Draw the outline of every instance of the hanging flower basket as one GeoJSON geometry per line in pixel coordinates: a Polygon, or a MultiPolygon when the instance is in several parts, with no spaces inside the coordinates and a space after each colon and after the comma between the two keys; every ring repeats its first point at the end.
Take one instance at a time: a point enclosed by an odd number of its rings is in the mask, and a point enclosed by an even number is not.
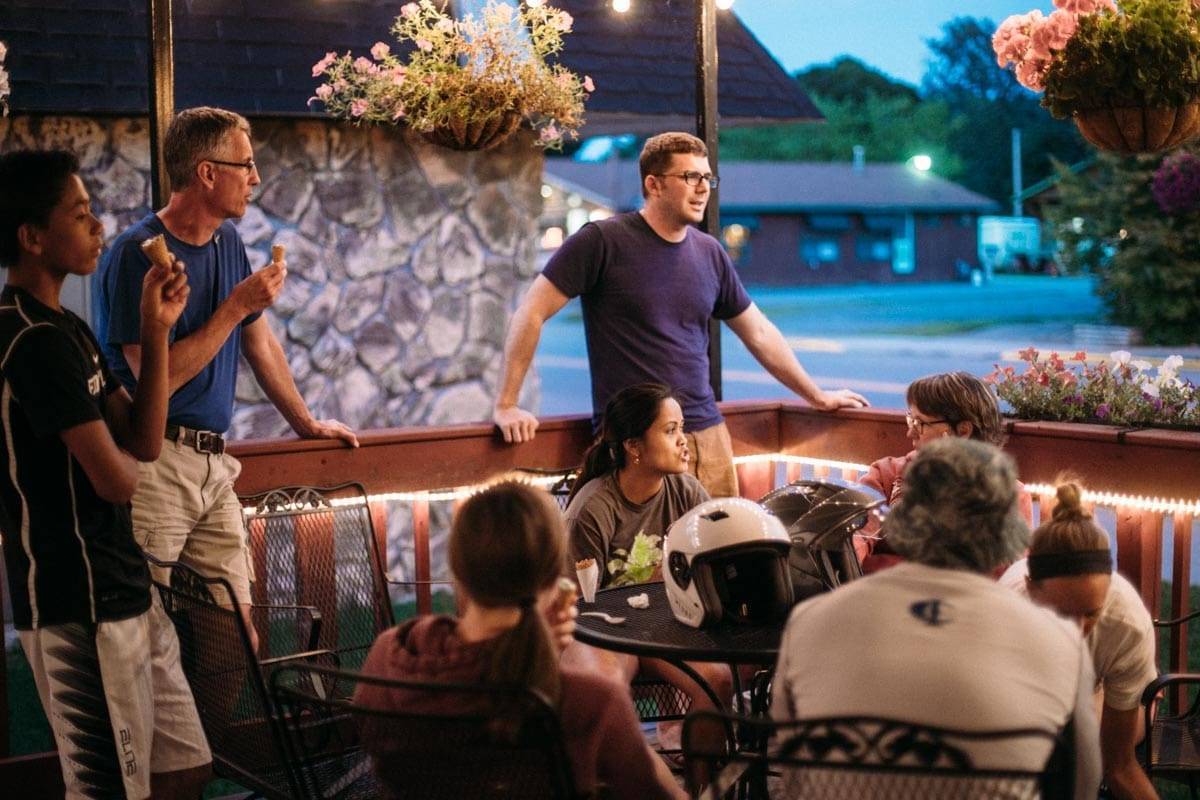
{"type": "Polygon", "coordinates": [[[1173,148],[1194,138],[1200,133],[1200,103],[1193,102],[1177,108],[1149,108],[1143,107],[1109,108],[1075,112],[1074,117],[1075,124],[1085,139],[1098,148],[1119,154],[1145,154],[1173,148]]]}
{"type": "Polygon", "coordinates": [[[564,139],[575,138],[583,120],[584,102],[594,88],[591,80],[547,60],[561,52],[564,35],[572,31],[572,16],[545,3],[508,3],[489,0],[479,14],[456,18],[444,3],[420,0],[402,5],[392,31],[405,53],[398,55],[383,41],[373,45],[369,57],[330,52],[313,66],[313,77],[322,79],[309,103],[321,102],[332,115],[357,123],[406,124],[430,141],[455,150],[486,150],[501,144],[524,122],[537,134],[537,146],[560,149],[564,139]]]}
{"type": "Polygon", "coordinates": [[[1041,103],[1055,118],[1073,119],[1084,138],[1100,149],[1121,154],[1151,153],[1180,145],[1200,133],[1200,0],[1119,0],[1054,0],[1055,10],[1046,16],[1039,10],[1006,18],[992,38],[999,66],[1012,65],[1018,83],[1033,91],[1043,92],[1041,103]]]}
{"type": "Polygon", "coordinates": [[[510,138],[513,133],[520,127],[521,117],[512,111],[500,117],[489,121],[479,122],[470,122],[460,119],[453,120],[447,124],[422,133],[423,137],[434,144],[451,149],[465,151],[479,151],[488,150],[498,146],[510,138]]]}

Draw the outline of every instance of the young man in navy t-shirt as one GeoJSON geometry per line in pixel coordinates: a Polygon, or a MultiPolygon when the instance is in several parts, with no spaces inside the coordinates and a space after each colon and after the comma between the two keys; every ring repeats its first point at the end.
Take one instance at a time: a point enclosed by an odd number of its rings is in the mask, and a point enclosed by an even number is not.
{"type": "Polygon", "coordinates": [[[207,778],[211,757],[190,695],[162,697],[161,673],[151,669],[149,613],[152,603],[147,565],[132,536],[128,505],[138,481],[138,461],[153,461],[160,452],[167,407],[167,336],[189,297],[183,270],[157,267],[146,273],[138,315],[143,378],[132,398],[115,380],[87,324],[59,304],[64,278],[94,272],[102,244],[102,226],[92,213],[75,157],[65,151],[18,151],[0,157],[0,262],[10,270],[0,301],[0,461],[0,521],[15,623],[58,747],[67,797],[158,798],[197,797],[207,778]]]}
{"type": "Polygon", "coordinates": [[[517,406],[517,397],[537,346],[542,325],[573,297],[581,296],[591,376],[594,424],[612,396],[630,385],[653,381],[671,386],[682,404],[691,455],[690,468],[713,497],[738,494],[730,440],[709,382],[708,329],[710,318],[725,321],[764,368],[787,387],[821,410],[867,406],[867,400],[851,390],[824,391],[809,377],[782,336],[747,295],[726,252],[717,240],[693,227],[702,221],[712,186],[716,186],[703,141],[687,133],[664,133],[647,140],[639,160],[644,208],[584,226],[561,246],[535,281],[512,319],[506,343],[504,367],[493,415],[507,442],[532,440],[539,422],[517,406]]]}

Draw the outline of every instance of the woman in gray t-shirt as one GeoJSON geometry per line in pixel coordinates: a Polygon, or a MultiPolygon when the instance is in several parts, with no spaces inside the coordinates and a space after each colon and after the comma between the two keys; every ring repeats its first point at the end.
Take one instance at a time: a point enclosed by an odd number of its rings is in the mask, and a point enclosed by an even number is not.
{"type": "MultiPolygon", "coordinates": [[[[690,455],[684,433],[683,411],[668,386],[648,383],[627,387],[608,402],[598,437],[587,453],[565,512],[572,559],[579,568],[579,562],[594,559],[599,566],[601,587],[661,580],[662,542],[671,524],[691,508],[709,499],[707,491],[687,472],[690,455]]],[[[711,701],[694,681],[668,662],[601,650],[575,642],[563,656],[569,662],[577,659],[628,681],[639,671],[677,686],[691,697],[693,708],[712,708],[711,701]]],[[[689,663],[728,706],[732,696],[732,675],[725,664],[689,663]]],[[[660,745],[673,749],[679,725],[660,725],[660,745]]]]}

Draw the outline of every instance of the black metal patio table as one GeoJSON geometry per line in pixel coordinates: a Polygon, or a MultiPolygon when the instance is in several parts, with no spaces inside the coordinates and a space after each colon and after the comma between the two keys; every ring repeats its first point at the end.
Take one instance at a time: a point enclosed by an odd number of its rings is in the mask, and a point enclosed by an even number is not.
{"type": "Polygon", "coordinates": [[[640,656],[666,660],[686,673],[705,690],[718,709],[722,704],[712,690],[685,662],[690,661],[723,663],[732,665],[736,700],[741,707],[742,697],[737,665],[748,664],[772,665],[776,663],[784,622],[756,625],[725,622],[699,629],[692,628],[676,620],[670,608],[663,582],[653,582],[602,590],[596,593],[595,603],[578,600],[579,616],[576,623],[575,638],[582,642],[599,648],[640,656]],[[643,592],[649,597],[650,605],[645,609],[632,608],[627,599],[643,592]],[[601,612],[626,619],[623,624],[612,624],[586,612],[601,612]]]}

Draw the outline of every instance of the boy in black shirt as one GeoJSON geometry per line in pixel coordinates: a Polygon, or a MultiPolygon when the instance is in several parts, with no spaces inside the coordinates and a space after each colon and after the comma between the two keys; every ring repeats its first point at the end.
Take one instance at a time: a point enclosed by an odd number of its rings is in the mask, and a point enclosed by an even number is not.
{"type": "Polygon", "coordinates": [[[147,612],[152,602],[147,566],[132,538],[128,504],[137,484],[137,462],[157,459],[166,422],[168,333],[186,304],[188,289],[182,267],[152,269],[145,278],[141,307],[142,378],[132,399],[111,374],[87,325],[58,302],[65,276],[93,273],[102,247],[102,226],[92,213],[75,157],[65,151],[22,151],[0,156],[0,263],[10,270],[0,301],[0,520],[14,619],[59,749],[67,797],[198,797],[211,759],[190,697],[160,703],[154,692],[162,676],[152,673],[147,612]]]}

